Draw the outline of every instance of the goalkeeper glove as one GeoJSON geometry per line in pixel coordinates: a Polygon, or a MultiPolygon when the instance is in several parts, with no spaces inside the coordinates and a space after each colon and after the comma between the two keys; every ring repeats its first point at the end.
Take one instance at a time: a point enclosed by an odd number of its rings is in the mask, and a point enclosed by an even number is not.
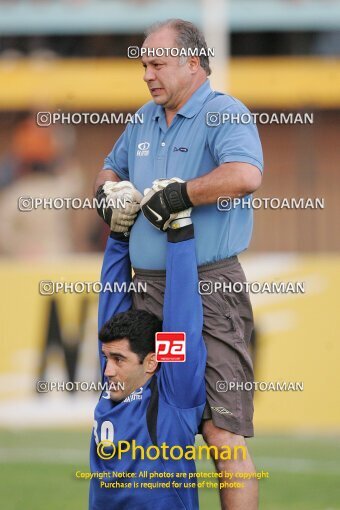
{"type": "Polygon", "coordinates": [[[132,226],[140,209],[140,203],[143,195],[128,181],[115,182],[107,181],[99,187],[96,193],[97,205],[97,212],[110,227],[111,231],[124,233],[128,231],[132,226]]]}
{"type": "Polygon", "coordinates": [[[178,228],[192,223],[190,217],[192,205],[187,193],[186,187],[187,183],[176,177],[169,179],[159,179],[154,181],[152,188],[144,191],[144,197],[141,203],[142,212],[147,219],[158,229],[165,231],[169,228],[178,228]]]}

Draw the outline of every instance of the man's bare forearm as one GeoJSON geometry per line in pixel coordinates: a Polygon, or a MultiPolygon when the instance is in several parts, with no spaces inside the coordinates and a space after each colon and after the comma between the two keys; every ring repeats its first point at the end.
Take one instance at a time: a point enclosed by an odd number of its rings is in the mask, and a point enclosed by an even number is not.
{"type": "Polygon", "coordinates": [[[260,186],[262,177],[260,170],[251,164],[234,162],[232,163],[224,163],[210,172],[198,178],[188,181],[187,190],[189,197],[194,206],[215,203],[220,196],[224,196],[232,198],[238,198],[253,192],[260,186]]]}
{"type": "Polygon", "coordinates": [[[94,195],[96,194],[98,187],[105,183],[107,181],[118,182],[122,181],[121,180],[116,173],[110,170],[101,170],[98,174],[95,181],[94,186],[94,195]]]}

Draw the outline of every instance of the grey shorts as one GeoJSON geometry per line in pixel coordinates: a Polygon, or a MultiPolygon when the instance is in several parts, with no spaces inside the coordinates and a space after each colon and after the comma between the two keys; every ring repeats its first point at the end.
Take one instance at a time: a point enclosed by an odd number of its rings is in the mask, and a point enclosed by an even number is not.
{"type": "MultiPolygon", "coordinates": [[[[212,419],[215,426],[246,437],[254,436],[253,423],[253,391],[247,391],[239,389],[226,390],[226,382],[244,383],[254,381],[253,366],[249,351],[249,346],[253,328],[253,318],[252,309],[248,294],[243,289],[241,293],[225,292],[221,289],[210,294],[202,294],[202,298],[204,318],[203,335],[207,349],[206,381],[207,403],[202,419],[212,419]]],[[[134,282],[147,282],[147,293],[133,293],[133,306],[138,309],[146,310],[162,319],[163,302],[165,286],[165,271],[156,271],[135,269],[134,282]]],[[[198,267],[199,280],[225,283],[245,282],[245,276],[237,257],[232,257],[218,262],[198,267]]]]}

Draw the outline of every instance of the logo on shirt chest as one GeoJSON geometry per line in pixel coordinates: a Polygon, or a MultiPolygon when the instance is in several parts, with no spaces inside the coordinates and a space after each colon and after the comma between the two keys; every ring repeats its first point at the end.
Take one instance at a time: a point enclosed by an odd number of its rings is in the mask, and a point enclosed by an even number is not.
{"type": "Polygon", "coordinates": [[[188,148],[186,147],[178,147],[174,146],[173,151],[174,152],[181,151],[179,152],[184,152],[184,153],[188,152],[188,148]]]}
{"type": "Polygon", "coordinates": [[[143,387],[140,387],[140,388],[132,392],[129,396],[124,399],[124,402],[131,402],[135,400],[142,400],[143,394],[143,387]]]}
{"type": "Polygon", "coordinates": [[[142,142],[140,143],[139,143],[137,147],[138,147],[136,155],[140,157],[144,156],[148,156],[149,154],[150,143],[148,142],[142,142]]]}

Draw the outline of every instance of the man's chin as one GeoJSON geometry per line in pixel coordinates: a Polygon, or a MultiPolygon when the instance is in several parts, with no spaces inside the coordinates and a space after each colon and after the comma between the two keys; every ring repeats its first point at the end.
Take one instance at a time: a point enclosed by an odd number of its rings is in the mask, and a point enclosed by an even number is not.
{"type": "Polygon", "coordinates": [[[122,401],[122,400],[127,397],[121,392],[117,391],[110,391],[110,399],[115,402],[117,402],[122,401]]]}
{"type": "Polygon", "coordinates": [[[155,95],[151,97],[155,103],[159,105],[164,106],[167,102],[166,98],[162,95],[155,95]]]}

